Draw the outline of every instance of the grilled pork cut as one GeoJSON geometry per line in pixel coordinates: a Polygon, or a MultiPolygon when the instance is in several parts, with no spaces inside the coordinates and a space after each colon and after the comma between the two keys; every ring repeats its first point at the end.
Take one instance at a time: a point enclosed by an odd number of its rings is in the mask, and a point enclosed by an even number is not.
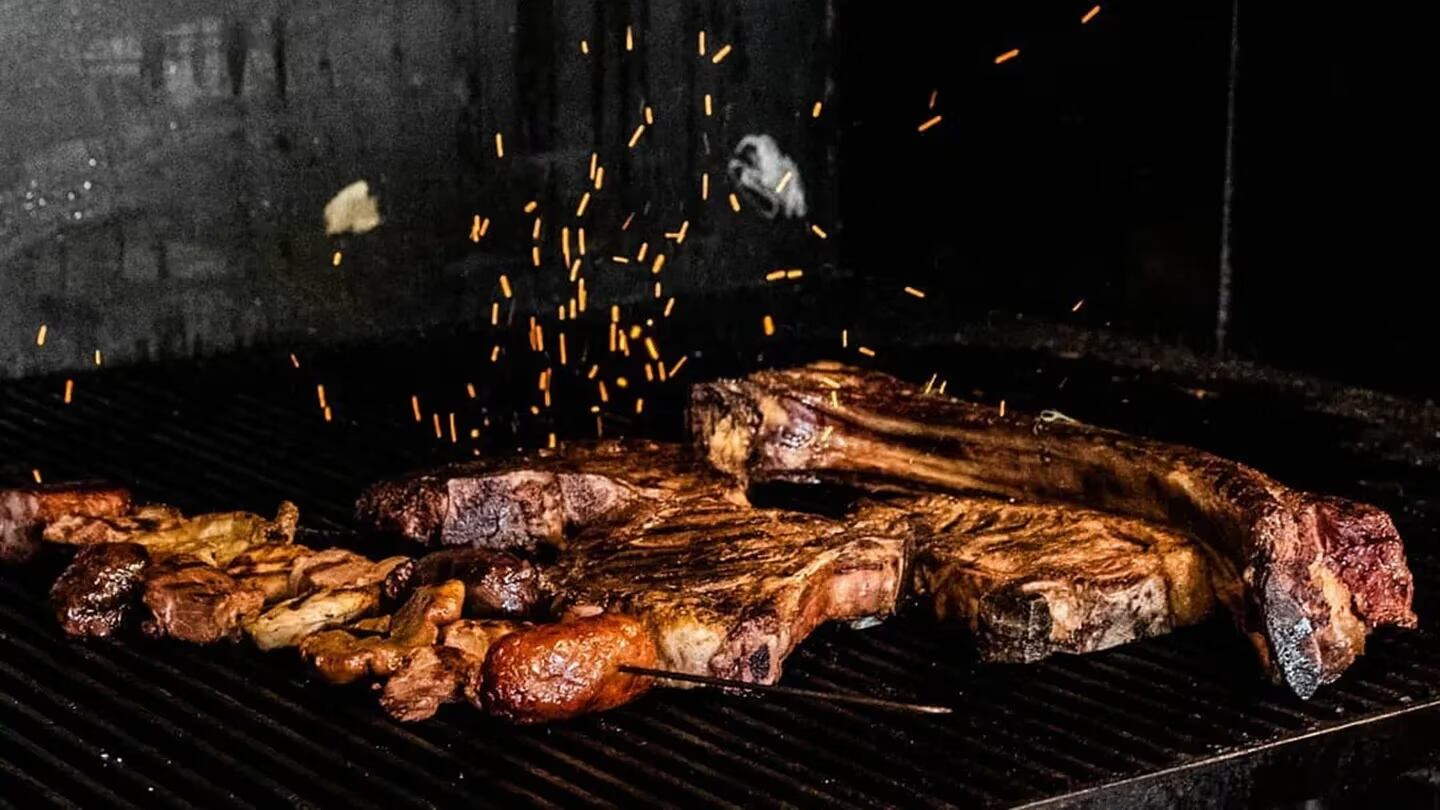
{"type": "Polygon", "coordinates": [[[800,369],[758,372],[742,379],[717,381],[693,387],[689,419],[699,449],[715,467],[746,480],[837,481],[915,485],[1031,501],[1068,503],[1144,519],[1192,534],[1240,573],[1245,601],[1237,619],[1254,644],[1264,668],[1303,697],[1336,678],[1363,652],[1367,633],[1380,625],[1414,626],[1413,583],[1400,539],[1388,515],[1370,505],[1294,490],[1247,466],[1199,451],[1060,419],[997,415],[996,410],[930,394],[889,376],[825,362],[800,369]]]}
{"type": "Polygon", "coordinates": [[[913,567],[914,590],[928,598],[938,619],[964,622],[972,630],[981,660],[996,662],[1033,662],[1057,653],[1087,653],[1154,636],[1203,620],[1219,602],[1236,604],[1239,599],[1238,580],[1223,560],[1212,560],[1206,548],[1184,535],[1152,522],[1067,506],[1005,502],[997,499],[932,495],[890,502],[924,521],[925,531],[917,543],[913,567]]]}

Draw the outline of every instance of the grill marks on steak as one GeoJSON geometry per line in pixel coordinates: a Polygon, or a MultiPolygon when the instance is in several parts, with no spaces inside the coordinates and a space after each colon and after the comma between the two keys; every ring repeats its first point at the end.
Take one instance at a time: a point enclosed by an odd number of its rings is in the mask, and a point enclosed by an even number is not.
{"type": "Polygon", "coordinates": [[[891,503],[927,520],[927,535],[918,543],[914,565],[914,590],[928,596],[938,619],[964,621],[974,634],[981,659],[989,661],[1032,662],[1056,653],[1087,653],[1162,634],[1204,619],[1219,601],[1239,606],[1238,580],[1223,561],[1211,560],[1205,548],[1179,533],[1150,522],[1070,507],[1008,503],[991,499],[928,496],[891,503]]]}
{"type": "Polygon", "coordinates": [[[1414,626],[1413,584],[1400,539],[1388,516],[1371,506],[1293,490],[1248,467],[1198,451],[1066,421],[999,416],[991,409],[926,394],[892,377],[833,364],[819,364],[801,369],[759,372],[746,378],[698,385],[692,391],[690,422],[700,450],[715,467],[748,480],[894,482],[1027,500],[1069,503],[1132,516],[1192,533],[1240,572],[1246,602],[1238,618],[1253,641],[1265,668],[1303,697],[1335,679],[1363,652],[1367,631],[1383,624],[1414,626]]]}
{"type": "Polygon", "coordinates": [[[154,564],[145,577],[143,600],[151,615],[144,628],[148,634],[201,644],[239,639],[242,624],[257,617],[264,603],[264,594],[260,589],[242,584],[218,569],[192,557],[174,557],[154,564]]]}
{"type": "Polygon", "coordinates": [[[642,520],[597,528],[576,536],[554,575],[559,607],[582,615],[599,609],[641,617],[652,629],[664,668],[770,684],[779,677],[783,660],[819,623],[892,614],[903,585],[910,525],[900,512],[878,508],[848,524],[814,515],[780,510],[742,508],[720,498],[680,498],[642,520]]]}

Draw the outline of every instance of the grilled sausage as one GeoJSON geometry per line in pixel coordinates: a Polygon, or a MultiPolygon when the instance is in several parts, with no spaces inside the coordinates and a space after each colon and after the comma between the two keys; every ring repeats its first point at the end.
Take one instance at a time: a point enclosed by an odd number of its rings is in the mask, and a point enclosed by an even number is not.
{"type": "Polygon", "coordinates": [[[33,557],[39,547],[41,531],[46,524],[64,515],[78,515],[106,517],[119,515],[129,511],[131,504],[129,490],[100,484],[82,483],[47,485],[13,489],[0,489],[0,563],[23,563],[33,557]]]}
{"type": "Polygon", "coordinates": [[[654,680],[623,672],[618,668],[623,665],[658,667],[658,653],[648,628],[636,618],[617,614],[601,615],[537,627],[507,635],[492,646],[486,656],[479,706],[493,715],[519,723],[546,722],[614,708],[634,699],[650,689],[654,680]]]}

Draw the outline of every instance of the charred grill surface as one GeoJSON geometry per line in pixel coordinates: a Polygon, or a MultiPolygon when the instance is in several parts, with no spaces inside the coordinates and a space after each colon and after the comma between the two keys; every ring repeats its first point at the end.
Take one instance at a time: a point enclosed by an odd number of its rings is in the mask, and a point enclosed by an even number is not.
{"type": "Polygon", "coordinates": [[[1252,468],[1198,451],[1054,418],[999,415],[996,411],[925,392],[892,377],[823,362],[802,369],[758,372],[746,378],[698,385],[692,393],[690,420],[699,447],[715,467],[743,478],[802,481],[830,479],[900,483],[1029,500],[1075,503],[1170,525],[1192,532],[1240,571],[1247,600],[1238,619],[1260,655],[1262,667],[1303,697],[1335,679],[1363,652],[1367,633],[1381,625],[1414,626],[1413,583],[1400,539],[1388,515],[1369,505],[1289,489],[1252,468]]]}

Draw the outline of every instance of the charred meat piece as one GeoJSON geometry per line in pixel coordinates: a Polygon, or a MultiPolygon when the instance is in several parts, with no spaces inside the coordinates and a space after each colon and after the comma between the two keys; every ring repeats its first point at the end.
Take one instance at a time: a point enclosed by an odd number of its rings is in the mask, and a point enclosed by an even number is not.
{"type": "Polygon", "coordinates": [[[505,636],[532,626],[528,623],[505,620],[489,620],[461,619],[440,628],[440,645],[457,648],[482,661],[494,643],[505,636]]]}
{"type": "Polygon", "coordinates": [[[44,528],[55,521],[68,516],[93,517],[109,517],[123,514],[130,509],[130,493],[125,489],[101,484],[80,483],[72,484],[41,485],[16,489],[0,489],[0,563],[22,563],[32,558],[39,548],[44,528]]]}
{"type": "Polygon", "coordinates": [[[408,561],[407,557],[390,557],[377,562],[351,551],[336,548],[312,553],[296,563],[291,572],[290,589],[292,594],[301,595],[323,589],[356,588],[377,586],[384,582],[396,567],[408,561]]]}
{"type": "Polygon", "coordinates": [[[538,723],[610,709],[635,699],[653,686],[653,680],[620,671],[621,665],[656,667],[659,657],[645,621],[617,614],[605,614],[555,624],[539,626],[505,636],[492,647],[485,661],[478,706],[498,717],[520,723],[538,723]]]}
{"type": "Polygon", "coordinates": [[[273,521],[245,512],[216,513],[185,517],[171,507],[149,506],[138,508],[132,514],[115,517],[68,515],[45,527],[43,538],[49,542],[77,545],[111,542],[130,542],[145,546],[153,556],[180,555],[190,556],[212,565],[224,566],[252,548],[267,544],[284,544],[292,542],[298,518],[298,510],[293,503],[282,502],[273,521]]]}
{"type": "Polygon", "coordinates": [[[1380,625],[1414,626],[1413,583],[1400,539],[1388,515],[1371,506],[1290,489],[1251,468],[1200,451],[1076,423],[1065,418],[1001,417],[994,410],[930,394],[888,376],[831,363],[798,369],[758,372],[746,378],[697,385],[692,391],[689,420],[699,448],[715,467],[745,480],[917,485],[1033,501],[1069,503],[1148,520],[1190,533],[1241,572],[1246,604],[1237,619],[1254,643],[1264,668],[1303,697],[1336,678],[1363,652],[1367,632],[1380,625]]]}
{"type": "Polygon", "coordinates": [[[138,606],[143,589],[149,557],[143,546],[125,543],[116,543],[82,548],[51,588],[50,597],[58,622],[67,635],[78,637],[107,637],[123,625],[138,606]]]}
{"type": "Polygon", "coordinates": [[[385,580],[383,591],[387,599],[398,601],[419,585],[433,584],[452,579],[462,580],[466,586],[466,614],[475,616],[524,618],[535,615],[544,600],[539,569],[532,563],[508,552],[482,548],[457,548],[434,552],[396,566],[385,580]]]}
{"type": "Polygon", "coordinates": [[[625,614],[645,622],[655,638],[662,667],[676,671],[764,683],[778,680],[784,659],[814,628],[826,621],[891,615],[904,584],[911,525],[904,512],[876,506],[844,522],[804,513],[737,507],[725,500],[703,497],[679,500],[640,521],[583,532],[572,541],[553,574],[559,607],[574,616],[604,611],[625,614]]]}
{"type": "Polygon", "coordinates": [[[244,622],[244,627],[260,650],[268,650],[299,645],[304,639],[322,630],[351,623],[376,611],[380,603],[378,589],[374,586],[362,587],[326,588],[280,602],[259,615],[244,622]]]}
{"type": "Polygon", "coordinates": [[[1204,547],[1174,531],[1146,521],[1052,504],[1013,504],[991,499],[930,496],[891,503],[928,522],[926,536],[919,542],[914,563],[915,590],[929,596],[938,619],[964,621],[974,633],[982,660],[1029,663],[1056,653],[1086,653],[1169,632],[1172,628],[1197,623],[1211,612],[1218,600],[1239,604],[1239,579],[1224,561],[1211,561],[1204,547]]]}
{"type": "Polygon", "coordinates": [[[603,442],[499,462],[477,462],[416,474],[370,487],[357,502],[357,519],[364,528],[434,546],[467,546],[503,549],[562,545],[567,535],[577,530],[663,503],[680,492],[729,491],[736,500],[742,498],[727,481],[707,474],[678,446],[641,442],[603,442]]]}
{"type": "Polygon", "coordinates": [[[406,603],[395,613],[385,634],[362,634],[345,630],[328,630],[308,636],[300,644],[301,654],[324,679],[332,683],[349,683],[368,676],[385,677],[394,674],[417,648],[434,646],[439,638],[439,627],[460,619],[465,597],[465,585],[457,579],[442,583],[417,588],[406,603]]]}
{"type": "Polygon", "coordinates": [[[152,565],[146,576],[143,599],[152,614],[144,629],[151,635],[204,644],[239,637],[242,623],[252,619],[259,614],[264,602],[264,593],[257,588],[243,585],[217,568],[190,557],[173,557],[152,565]]]}
{"type": "Polygon", "coordinates": [[[380,699],[381,708],[396,721],[415,722],[431,718],[443,704],[465,701],[467,696],[479,693],[484,662],[461,649],[445,646],[417,647],[384,685],[380,699]]]}
{"type": "Polygon", "coordinates": [[[268,544],[252,548],[236,557],[225,568],[225,572],[241,583],[250,585],[262,591],[268,604],[295,596],[291,575],[300,561],[317,553],[314,549],[293,543],[281,544],[268,544]]]}

